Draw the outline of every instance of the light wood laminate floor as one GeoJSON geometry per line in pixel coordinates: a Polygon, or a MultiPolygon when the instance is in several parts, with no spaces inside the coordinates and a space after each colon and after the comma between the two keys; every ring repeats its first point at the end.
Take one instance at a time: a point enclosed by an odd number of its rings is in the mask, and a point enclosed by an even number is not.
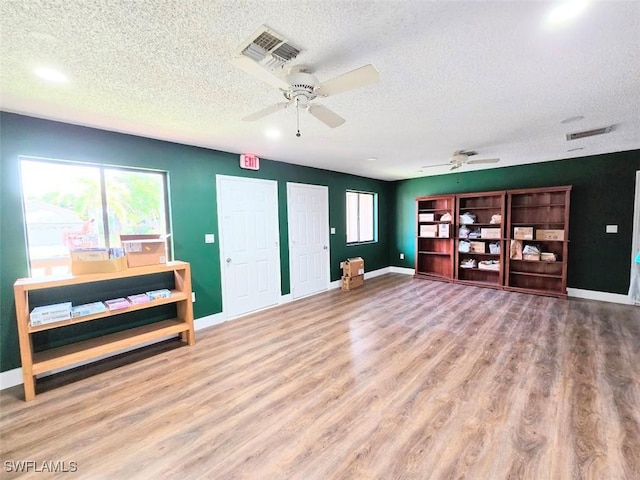
{"type": "MultiPolygon", "coordinates": [[[[7,461],[64,462],[75,462],[78,472],[57,475],[61,478],[292,479],[607,479],[640,480],[640,308],[583,300],[564,300],[421,280],[392,274],[366,281],[364,287],[348,292],[336,290],[199,331],[195,347],[172,348],[173,342],[120,358],[38,381],[36,400],[24,403],[20,386],[0,393],[2,478],[16,477],[6,472],[7,461]]],[[[49,478],[48,474],[31,472],[21,478],[49,478]]]]}

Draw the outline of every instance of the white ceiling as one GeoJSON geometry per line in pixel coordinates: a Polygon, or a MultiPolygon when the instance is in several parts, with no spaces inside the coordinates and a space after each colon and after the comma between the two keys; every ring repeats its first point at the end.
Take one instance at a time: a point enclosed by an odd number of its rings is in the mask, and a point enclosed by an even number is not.
{"type": "MultiPolygon", "coordinates": [[[[0,108],[8,111],[237,153],[250,152],[265,158],[390,180],[446,173],[449,167],[420,168],[445,162],[455,149],[475,149],[479,158],[501,157],[500,167],[640,148],[640,1],[593,1],[575,20],[551,27],[545,19],[556,2],[469,1],[465,2],[293,0],[256,1],[170,0],[122,1],[107,0],[1,0],[0,108]],[[381,74],[379,84],[317,100],[348,120],[333,130],[306,113],[301,116],[301,138],[296,138],[295,110],[288,108],[256,122],[242,122],[244,116],[283,100],[279,91],[229,64],[234,51],[263,23],[304,49],[294,62],[311,65],[320,82],[371,62],[381,74]],[[68,83],[46,83],[32,73],[38,66],[54,67],[68,75],[68,83]],[[567,142],[564,134],[615,124],[613,133],[567,142]],[[270,127],[283,133],[278,141],[264,137],[270,127]],[[582,120],[562,125],[561,120],[580,115],[582,120]]],[[[491,167],[466,165],[463,170],[491,167]]]]}

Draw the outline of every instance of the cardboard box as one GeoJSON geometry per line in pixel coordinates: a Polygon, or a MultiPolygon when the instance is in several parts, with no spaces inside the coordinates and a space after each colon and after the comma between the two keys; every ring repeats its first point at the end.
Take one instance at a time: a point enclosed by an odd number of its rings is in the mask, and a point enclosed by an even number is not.
{"type": "Polygon", "coordinates": [[[442,224],[438,224],[438,237],[443,238],[449,238],[450,234],[450,224],[446,223],[442,224]]]}
{"type": "Polygon", "coordinates": [[[490,260],[486,260],[484,261],[480,261],[478,264],[478,269],[483,270],[495,271],[499,271],[500,269],[500,264],[498,261],[490,260]]]}
{"type": "Polygon", "coordinates": [[[533,240],[533,234],[534,228],[532,227],[514,227],[514,237],[515,239],[524,240],[533,240]]]}
{"type": "Polygon", "coordinates": [[[347,291],[351,290],[355,288],[363,286],[364,282],[364,275],[359,275],[350,277],[344,276],[342,278],[342,290],[347,291]]]}
{"type": "Polygon", "coordinates": [[[539,261],[540,259],[540,254],[528,253],[524,253],[523,256],[523,260],[535,261],[539,261]]]}
{"type": "Polygon", "coordinates": [[[73,275],[95,274],[100,273],[111,273],[121,271],[127,269],[127,257],[120,257],[107,260],[102,260],[86,261],[78,260],[76,261],[72,260],[71,269],[73,275]]]}
{"type": "Polygon", "coordinates": [[[72,261],[96,261],[109,260],[109,252],[107,248],[88,248],[86,249],[76,249],[71,251],[71,257],[72,261]]]}
{"type": "Polygon", "coordinates": [[[128,300],[125,300],[127,299],[121,297],[121,298],[112,299],[104,301],[105,307],[111,311],[127,308],[131,305],[128,300]]]}
{"type": "Polygon", "coordinates": [[[419,234],[420,237],[428,237],[433,238],[437,237],[438,233],[438,225],[420,225],[420,229],[419,234]]]}
{"type": "Polygon", "coordinates": [[[129,267],[137,267],[151,265],[162,264],[167,262],[167,248],[166,241],[169,235],[157,234],[142,234],[138,235],[120,235],[121,242],[126,254],[127,262],[129,267]]]}
{"type": "Polygon", "coordinates": [[[564,230],[552,230],[538,229],[535,233],[535,240],[557,240],[561,241],[565,239],[565,234],[564,230]]]}
{"type": "Polygon", "coordinates": [[[557,257],[555,253],[547,252],[541,252],[540,256],[540,260],[543,261],[553,262],[557,261],[557,257]]]}
{"type": "Polygon", "coordinates": [[[486,253],[486,249],[485,242],[471,241],[470,244],[470,253],[486,253]]]}
{"type": "Polygon", "coordinates": [[[501,237],[501,229],[499,228],[481,228],[481,238],[486,239],[500,239],[501,237]]]}
{"type": "Polygon", "coordinates": [[[74,318],[96,314],[102,313],[106,311],[105,303],[99,302],[92,302],[94,303],[85,304],[72,307],[72,317],[74,318]]]}
{"type": "Polygon", "coordinates": [[[340,267],[343,271],[343,277],[351,277],[360,276],[364,274],[364,260],[360,257],[354,257],[340,263],[340,267]]]}
{"type": "Polygon", "coordinates": [[[419,213],[418,216],[418,221],[421,222],[431,222],[435,221],[435,215],[432,213],[419,213]]]}

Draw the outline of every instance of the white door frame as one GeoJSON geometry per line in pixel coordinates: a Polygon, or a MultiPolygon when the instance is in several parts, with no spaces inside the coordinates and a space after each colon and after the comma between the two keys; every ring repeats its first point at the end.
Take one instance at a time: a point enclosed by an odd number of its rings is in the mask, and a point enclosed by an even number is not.
{"type": "MultiPolygon", "coordinates": [[[[331,281],[331,268],[330,236],[329,213],[329,195],[328,186],[320,185],[298,183],[296,182],[287,182],[287,216],[288,232],[289,252],[291,252],[291,241],[292,235],[290,217],[291,214],[290,201],[292,197],[291,192],[291,187],[298,186],[317,189],[326,192],[327,230],[327,234],[325,240],[327,246],[326,269],[326,279],[327,289],[329,288],[331,281]]],[[[291,254],[289,254],[290,290],[291,296],[293,299],[293,284],[292,280],[293,264],[293,258],[291,254]]]]}
{"type": "Polygon", "coordinates": [[[631,261],[631,276],[636,267],[635,264],[635,257],[640,250],[640,171],[636,171],[635,191],[634,212],[633,223],[631,261]]]}
{"type": "MultiPolygon", "coordinates": [[[[278,200],[278,182],[274,180],[261,179],[245,177],[239,177],[226,175],[216,174],[216,203],[218,219],[218,235],[219,249],[220,271],[222,302],[222,312],[225,318],[232,318],[227,315],[228,309],[225,308],[228,304],[226,280],[224,272],[225,260],[224,249],[223,218],[221,210],[221,205],[219,193],[221,189],[221,181],[226,180],[240,181],[248,183],[260,183],[273,185],[275,189],[276,199],[278,200]]],[[[279,298],[276,304],[280,303],[280,298],[282,297],[281,282],[281,259],[279,239],[280,239],[278,209],[278,202],[276,200],[275,212],[276,226],[275,224],[278,252],[278,258],[276,272],[277,291],[280,292],[279,298]]]]}

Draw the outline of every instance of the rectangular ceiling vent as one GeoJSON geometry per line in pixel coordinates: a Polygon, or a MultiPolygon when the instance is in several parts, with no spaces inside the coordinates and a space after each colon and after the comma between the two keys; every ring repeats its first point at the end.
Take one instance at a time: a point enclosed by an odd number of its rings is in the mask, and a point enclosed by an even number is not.
{"type": "Polygon", "coordinates": [[[288,43],[286,39],[274,31],[263,25],[240,47],[240,54],[250,58],[264,67],[268,69],[273,70],[296,58],[301,50],[288,43]]]}
{"type": "Polygon", "coordinates": [[[605,127],[586,131],[585,131],[566,134],[567,141],[579,139],[609,133],[615,129],[613,125],[605,127]]]}

